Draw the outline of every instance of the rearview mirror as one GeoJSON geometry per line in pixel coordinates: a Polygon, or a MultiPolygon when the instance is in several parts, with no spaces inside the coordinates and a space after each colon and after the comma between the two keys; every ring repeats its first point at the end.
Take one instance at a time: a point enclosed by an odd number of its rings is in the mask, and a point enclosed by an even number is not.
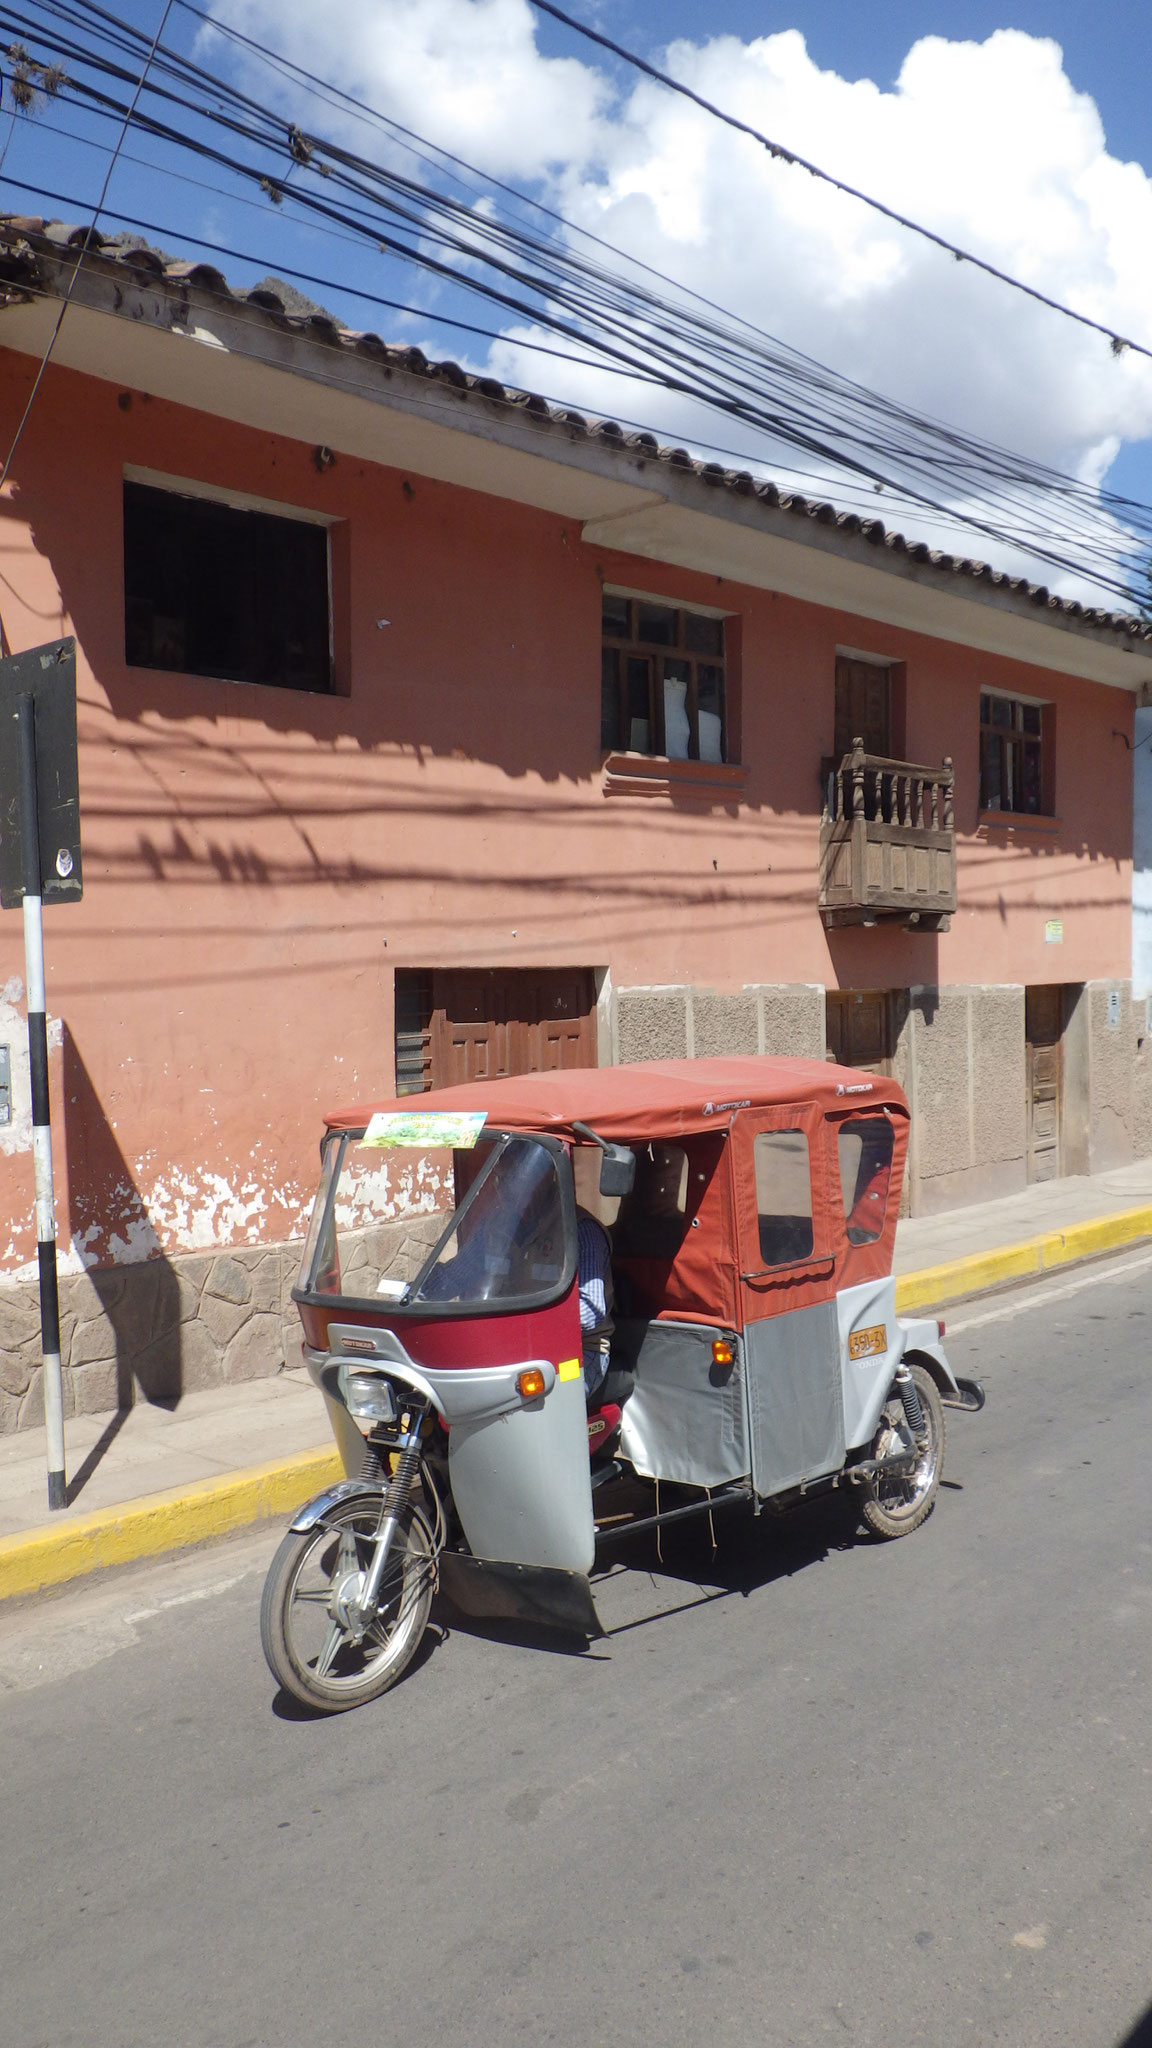
{"type": "Polygon", "coordinates": [[[609,1197],[622,1197],[632,1193],[636,1174],[636,1157],[633,1151],[624,1146],[604,1145],[601,1162],[599,1189],[601,1195],[609,1197]]]}

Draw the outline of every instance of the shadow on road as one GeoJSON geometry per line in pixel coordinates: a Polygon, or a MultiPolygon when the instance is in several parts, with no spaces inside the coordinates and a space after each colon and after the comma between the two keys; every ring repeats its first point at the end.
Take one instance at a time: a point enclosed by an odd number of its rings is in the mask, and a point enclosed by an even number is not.
{"type": "MultiPolygon", "coordinates": [[[[858,1502],[838,1493],[807,1504],[784,1516],[753,1516],[746,1507],[718,1509],[713,1514],[714,1546],[707,1516],[599,1544],[591,1579],[593,1597],[604,1597],[617,1580],[631,1574],[660,1580],[664,1596],[657,1608],[615,1623],[603,1612],[604,1634],[598,1639],[539,1623],[467,1614],[440,1592],[433,1611],[446,1628],[493,1642],[559,1656],[604,1657],[600,1643],[724,1598],[746,1597],[765,1586],[822,1562],[830,1554],[876,1540],[860,1532],[858,1502]],[[668,1605],[668,1582],[680,1582],[686,1597],[668,1605]]],[[[620,1511],[651,1512],[651,1489],[628,1480],[621,1482],[620,1511]]],[[[697,1496],[694,1489],[661,1488],[661,1505],[667,1507],[697,1496]]]]}
{"type": "Polygon", "coordinates": [[[1152,2048],[1152,2004],[1137,2020],[1131,2030],[1127,2032],[1116,2042],[1116,2048],[1152,2048]]]}
{"type": "MultiPolygon", "coordinates": [[[[276,1692],[271,1704],[271,1711],[277,1719],[290,1723],[309,1723],[332,1719],[332,1712],[308,1706],[280,1687],[276,1692]]],[[[449,1630],[433,1618],[428,1624],[418,1647],[398,1682],[402,1684],[415,1677],[448,1636],[449,1630]]]]}
{"type": "MultiPolygon", "coordinates": [[[[836,1492],[802,1505],[781,1516],[766,1512],[757,1517],[745,1506],[728,1507],[692,1520],[599,1543],[596,1574],[620,1565],[684,1582],[698,1590],[697,1605],[703,1600],[735,1595],[746,1597],[777,1580],[819,1564],[829,1556],[877,1540],[861,1530],[859,1504],[853,1494],[836,1492]]],[[[661,1507],[678,1505],[677,1489],[661,1487],[661,1507]]],[[[685,1488],[684,1499],[693,1497],[685,1488]]]]}
{"type": "MultiPolygon", "coordinates": [[[[600,1645],[632,1631],[724,1599],[747,1597],[772,1583],[822,1563],[832,1554],[879,1540],[860,1530],[858,1501],[839,1492],[805,1504],[782,1516],[753,1516],[747,1507],[716,1509],[712,1519],[715,1543],[707,1516],[600,1545],[591,1579],[593,1596],[604,1595],[617,1580],[634,1575],[637,1583],[659,1580],[662,1594],[658,1607],[614,1624],[607,1618],[601,1638],[537,1622],[467,1613],[442,1590],[435,1596],[430,1623],[403,1681],[413,1678],[435,1650],[457,1632],[490,1642],[560,1656],[593,1659],[611,1654],[600,1645]],[[668,1583],[682,1585],[686,1597],[668,1605],[668,1583]]],[[[277,1718],[297,1723],[326,1717],[280,1689],[271,1704],[277,1718]]],[[[651,1510],[651,1490],[626,1480],[629,1508],[651,1510]]],[[[661,1505],[670,1506],[695,1496],[695,1489],[661,1488],[661,1505]]]]}

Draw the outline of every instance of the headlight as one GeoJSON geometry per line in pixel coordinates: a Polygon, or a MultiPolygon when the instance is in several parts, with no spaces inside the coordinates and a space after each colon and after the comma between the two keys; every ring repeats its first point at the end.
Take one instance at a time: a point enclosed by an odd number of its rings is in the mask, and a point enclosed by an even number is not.
{"type": "Polygon", "coordinates": [[[338,1387],[348,1412],[357,1420],[376,1422],[392,1422],[395,1418],[395,1401],[391,1385],[382,1374],[343,1362],[338,1369],[338,1387]]]}

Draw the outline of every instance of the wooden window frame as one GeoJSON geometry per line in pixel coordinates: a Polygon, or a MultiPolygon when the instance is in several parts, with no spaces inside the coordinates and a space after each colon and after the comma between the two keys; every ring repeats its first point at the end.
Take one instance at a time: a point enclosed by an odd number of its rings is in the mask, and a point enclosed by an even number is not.
{"type": "Polygon", "coordinates": [[[1052,779],[1052,724],[1049,707],[1003,691],[981,690],[979,712],[979,810],[981,817],[1052,817],[1054,810],[1052,779]],[[1025,801],[1023,762],[1028,751],[1034,752],[1036,765],[1033,781],[1035,801],[1025,801]],[[995,802],[986,764],[989,753],[994,751],[998,757],[999,799],[995,802]],[[992,703],[1010,706],[1010,723],[994,722],[989,714],[992,703]],[[1035,714],[1036,731],[1025,731],[1025,713],[1035,714]],[[1013,800],[1004,802],[1005,790],[1013,800]]]}
{"type": "Polygon", "coordinates": [[[703,669],[719,669],[721,737],[719,761],[705,761],[707,767],[729,764],[734,758],[729,684],[730,666],[726,617],[661,598],[643,598],[605,590],[602,614],[601,747],[607,754],[630,753],[661,760],[699,762],[699,672],[703,669]],[[668,661],[685,668],[686,696],[685,706],[689,729],[686,755],[669,755],[666,742],[664,686],[668,661]],[[629,664],[646,664],[648,746],[633,746],[631,696],[633,680],[646,687],[629,664]],[[642,637],[642,614],[656,609],[673,615],[675,641],[668,643],[642,637]],[[688,645],[690,619],[707,621],[719,628],[720,651],[700,651],[688,645]],[[626,608],[626,632],[620,633],[606,631],[608,605],[626,608]]]}

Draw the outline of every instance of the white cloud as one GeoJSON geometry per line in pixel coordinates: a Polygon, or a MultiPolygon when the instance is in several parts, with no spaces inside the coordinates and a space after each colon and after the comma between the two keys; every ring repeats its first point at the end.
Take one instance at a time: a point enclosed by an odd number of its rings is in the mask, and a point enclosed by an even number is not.
{"type": "MultiPolygon", "coordinates": [[[[342,0],[337,7],[319,0],[222,0],[213,10],[220,20],[286,57],[309,74],[339,85],[387,116],[501,178],[534,179],[553,166],[582,158],[606,87],[596,71],[576,60],[541,57],[534,43],[536,17],[527,0],[342,0]]],[[[331,134],[333,126],[316,103],[306,125],[331,134]]],[[[267,72],[256,72],[266,91],[267,72]]]]}
{"type": "MultiPolygon", "coordinates": [[[[1096,483],[1123,442],[1152,437],[1152,365],[1008,289],[768,153],[649,80],[614,95],[594,63],[541,57],[528,0],[349,0],[337,11],[312,0],[240,0],[226,18],[492,173],[534,185],[571,220],[810,355],[909,406],[1096,483]]],[[[663,61],[692,88],[796,151],[1045,292],[1152,346],[1152,183],[1141,167],[1110,158],[1095,103],[1070,85],[1057,44],[1005,29],[978,45],[925,36],[911,48],[892,91],[816,67],[796,30],[743,43],[731,34],[671,45],[663,61]]],[[[513,331],[491,353],[495,374],[683,438],[755,451],[749,430],[704,415],[687,401],[526,352],[513,331]]]]}

